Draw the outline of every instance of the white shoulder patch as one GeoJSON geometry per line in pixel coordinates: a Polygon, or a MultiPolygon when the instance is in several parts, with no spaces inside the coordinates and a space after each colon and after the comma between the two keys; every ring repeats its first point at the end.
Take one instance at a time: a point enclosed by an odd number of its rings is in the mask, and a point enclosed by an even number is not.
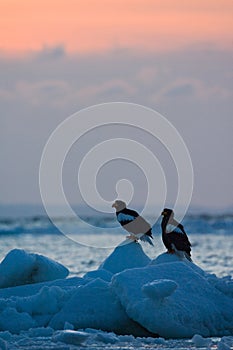
{"type": "Polygon", "coordinates": [[[180,229],[179,227],[178,229],[178,227],[171,224],[168,224],[166,228],[166,233],[169,233],[175,230],[177,233],[183,234],[183,233],[180,229]]]}
{"type": "Polygon", "coordinates": [[[117,215],[117,217],[120,222],[128,221],[132,221],[136,218],[133,216],[129,215],[121,213],[117,215]]]}

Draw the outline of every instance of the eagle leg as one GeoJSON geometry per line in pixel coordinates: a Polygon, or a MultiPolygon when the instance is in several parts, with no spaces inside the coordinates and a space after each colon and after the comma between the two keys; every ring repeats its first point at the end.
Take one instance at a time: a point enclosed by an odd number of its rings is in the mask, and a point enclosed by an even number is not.
{"type": "Polygon", "coordinates": [[[138,239],[132,234],[128,236],[125,237],[128,239],[130,239],[135,242],[138,242],[138,239]]]}
{"type": "Polygon", "coordinates": [[[175,250],[173,249],[168,249],[167,254],[175,254],[175,250]]]}

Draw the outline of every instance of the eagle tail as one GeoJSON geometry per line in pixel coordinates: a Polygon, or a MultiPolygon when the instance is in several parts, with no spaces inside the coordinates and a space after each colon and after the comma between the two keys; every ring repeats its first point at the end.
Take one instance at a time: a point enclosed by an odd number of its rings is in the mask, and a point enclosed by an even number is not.
{"type": "Polygon", "coordinates": [[[141,236],[140,239],[141,241],[149,243],[151,246],[155,246],[154,245],[151,239],[148,235],[145,234],[141,236]]]}

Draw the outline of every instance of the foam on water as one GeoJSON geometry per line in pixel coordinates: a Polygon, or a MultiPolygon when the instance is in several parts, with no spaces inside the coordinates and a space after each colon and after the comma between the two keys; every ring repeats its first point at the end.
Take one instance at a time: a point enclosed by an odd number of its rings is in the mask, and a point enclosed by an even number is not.
{"type": "MultiPolygon", "coordinates": [[[[56,234],[60,232],[53,223],[59,222],[59,224],[73,232],[79,234],[84,232],[89,233],[94,233],[93,227],[99,229],[95,232],[102,233],[106,232],[106,229],[113,228],[119,228],[114,215],[108,216],[86,216],[82,215],[78,224],[69,218],[63,217],[54,218],[53,222],[46,216],[13,217],[7,217],[5,218],[0,216],[0,234],[20,234],[25,233],[56,234]]],[[[201,233],[210,234],[233,234],[233,214],[223,214],[221,215],[189,215],[185,216],[183,223],[188,233],[203,234],[201,233]]],[[[160,222],[156,222],[153,228],[153,232],[160,232],[160,222]]],[[[149,222],[153,223],[154,219],[153,217],[148,217],[149,222]]]]}
{"type": "MultiPolygon", "coordinates": [[[[46,234],[46,240],[44,234],[23,234],[21,235],[0,235],[0,259],[2,260],[10,250],[17,248],[45,255],[65,265],[70,271],[70,276],[81,276],[86,273],[97,268],[112,250],[107,248],[95,248],[96,240],[100,246],[106,245],[106,241],[110,246],[116,246],[120,239],[111,234],[104,234],[100,235],[92,234],[83,234],[89,242],[90,246],[86,246],[80,245],[65,236],[61,234],[56,235],[56,240],[53,234],[46,234]]],[[[233,275],[233,235],[197,234],[189,235],[192,246],[192,256],[195,263],[208,272],[216,274],[221,277],[227,275],[233,275]]],[[[143,243],[143,248],[147,255],[152,258],[165,251],[161,238],[161,234],[159,233],[154,236],[154,241],[155,247],[151,247],[143,243]]],[[[82,234],[80,234],[80,239],[82,242],[82,234]]],[[[124,239],[124,231],[122,236],[124,239]]]]}

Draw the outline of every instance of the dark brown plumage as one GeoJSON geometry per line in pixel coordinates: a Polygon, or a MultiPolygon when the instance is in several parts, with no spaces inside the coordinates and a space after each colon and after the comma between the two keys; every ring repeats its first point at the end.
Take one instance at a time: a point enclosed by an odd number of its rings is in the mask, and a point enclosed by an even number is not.
{"type": "Polygon", "coordinates": [[[178,223],[174,218],[174,212],[170,209],[165,208],[161,214],[163,217],[161,225],[162,231],[162,239],[164,244],[168,251],[168,253],[177,253],[179,256],[182,251],[183,253],[187,259],[191,261],[191,243],[190,243],[186,233],[182,224],[178,223]]]}
{"type": "Polygon", "coordinates": [[[135,211],[127,208],[125,202],[124,202],[120,200],[117,200],[113,203],[112,208],[113,206],[116,210],[116,214],[118,222],[119,222],[124,229],[130,233],[132,234],[128,237],[126,237],[136,241],[139,239],[147,242],[151,245],[153,245],[151,238],[153,239],[152,234],[151,227],[149,223],[135,211]]]}

